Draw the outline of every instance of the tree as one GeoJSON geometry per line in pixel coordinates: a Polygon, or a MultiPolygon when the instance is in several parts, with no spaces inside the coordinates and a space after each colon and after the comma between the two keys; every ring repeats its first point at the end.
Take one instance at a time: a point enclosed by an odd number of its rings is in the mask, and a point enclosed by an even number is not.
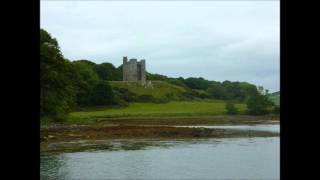
{"type": "Polygon", "coordinates": [[[101,80],[95,85],[90,94],[90,101],[91,105],[98,106],[106,105],[110,105],[114,103],[114,94],[111,85],[106,81],[101,80]]]}
{"type": "Polygon", "coordinates": [[[74,103],[73,94],[74,96],[74,89],[72,86],[72,80],[70,79],[69,72],[70,68],[69,63],[63,56],[60,50],[58,43],[56,39],[51,37],[49,33],[42,29],[40,29],[40,115],[41,117],[45,116],[60,117],[68,113],[74,103]]]}
{"type": "Polygon", "coordinates": [[[266,114],[268,111],[267,107],[272,106],[272,103],[267,96],[263,95],[259,93],[253,95],[252,95],[251,95],[247,101],[247,105],[248,113],[254,115],[259,115],[266,114]]]}
{"type": "Polygon", "coordinates": [[[101,63],[103,64],[99,64],[95,65],[95,70],[100,79],[105,80],[114,81],[118,81],[122,80],[122,71],[121,71],[113,66],[113,64],[109,63],[101,63]]]}
{"type": "Polygon", "coordinates": [[[241,88],[241,83],[239,82],[224,81],[222,84],[222,85],[225,89],[227,95],[227,99],[232,100],[236,100],[243,101],[245,98],[245,93],[241,88]]]}
{"type": "Polygon", "coordinates": [[[208,88],[207,92],[212,98],[219,99],[227,99],[227,92],[225,88],[220,84],[222,83],[214,83],[208,88]]]}
{"type": "Polygon", "coordinates": [[[233,103],[229,102],[226,103],[227,114],[232,115],[238,114],[238,111],[233,103]]]}
{"type": "Polygon", "coordinates": [[[205,90],[210,86],[211,82],[201,77],[197,78],[192,77],[190,78],[185,79],[184,83],[190,88],[193,89],[200,89],[205,90]]]}
{"type": "Polygon", "coordinates": [[[77,90],[76,95],[76,99],[75,97],[78,106],[88,106],[91,104],[90,99],[90,95],[92,90],[99,80],[99,78],[97,74],[94,69],[95,63],[85,60],[80,60],[78,61],[73,61],[72,63],[76,71],[75,75],[79,77],[75,84],[77,90]]]}
{"type": "Polygon", "coordinates": [[[239,85],[239,87],[244,94],[244,96],[243,100],[245,101],[252,95],[257,94],[259,93],[257,87],[255,85],[245,82],[241,82],[239,85]]]}

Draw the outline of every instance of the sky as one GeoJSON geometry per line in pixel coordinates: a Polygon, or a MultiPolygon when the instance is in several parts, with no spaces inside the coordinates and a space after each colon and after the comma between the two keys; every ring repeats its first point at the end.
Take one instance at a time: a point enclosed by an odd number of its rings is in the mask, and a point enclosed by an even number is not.
{"type": "Polygon", "coordinates": [[[135,1],[41,1],[40,26],[57,39],[62,52],[65,58],[72,60],[86,59],[96,63],[109,62],[117,67],[122,64],[122,57],[146,59],[146,68],[148,72],[161,74],[172,77],[202,77],[209,80],[222,81],[226,80],[235,81],[244,81],[258,85],[270,90],[270,92],[279,91],[280,85],[280,1],[241,1],[237,1],[135,1]]]}

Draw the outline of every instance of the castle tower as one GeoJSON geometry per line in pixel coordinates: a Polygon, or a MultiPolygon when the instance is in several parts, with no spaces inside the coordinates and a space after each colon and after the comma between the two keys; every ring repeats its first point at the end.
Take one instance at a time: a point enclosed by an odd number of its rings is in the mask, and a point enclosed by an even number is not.
{"type": "Polygon", "coordinates": [[[144,59],[140,61],[137,61],[137,59],[130,59],[130,61],[128,61],[127,57],[123,57],[123,81],[128,81],[141,82],[143,85],[146,81],[146,76],[145,69],[146,71],[145,61],[144,59]]]}
{"type": "Polygon", "coordinates": [[[127,63],[128,59],[126,56],[124,57],[123,58],[123,64],[127,63]]]}
{"type": "Polygon", "coordinates": [[[142,61],[141,59],[139,63],[138,61],[138,80],[139,80],[144,84],[146,81],[146,75],[145,71],[146,71],[145,61],[143,58],[142,61]]]}

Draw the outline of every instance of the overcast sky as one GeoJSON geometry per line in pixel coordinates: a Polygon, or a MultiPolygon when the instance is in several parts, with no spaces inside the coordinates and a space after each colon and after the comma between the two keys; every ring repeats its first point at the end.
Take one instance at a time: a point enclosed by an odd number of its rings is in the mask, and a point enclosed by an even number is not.
{"type": "Polygon", "coordinates": [[[146,59],[146,67],[148,72],[161,74],[173,77],[203,77],[210,80],[221,81],[225,80],[238,81],[245,81],[263,86],[272,92],[279,90],[280,71],[279,64],[280,23],[279,6],[279,1],[219,1],[159,2],[136,1],[132,2],[98,1],[91,2],[87,1],[41,1],[41,26],[57,39],[64,56],[70,60],[85,59],[98,63],[105,62],[110,62],[117,66],[121,65],[123,55],[129,58],[146,59]]]}

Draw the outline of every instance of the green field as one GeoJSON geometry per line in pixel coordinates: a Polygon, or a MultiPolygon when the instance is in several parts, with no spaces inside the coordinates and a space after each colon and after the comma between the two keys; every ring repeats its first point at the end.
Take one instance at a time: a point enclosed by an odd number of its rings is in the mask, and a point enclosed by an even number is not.
{"type": "MultiPolygon", "coordinates": [[[[122,108],[101,108],[98,110],[93,110],[74,112],[70,113],[68,120],[69,122],[88,121],[94,121],[99,118],[108,118],[131,117],[135,118],[140,117],[172,117],[195,116],[200,116],[221,115],[226,114],[225,102],[219,101],[212,101],[208,102],[200,101],[174,101],[167,103],[162,104],[146,103],[131,103],[128,107],[122,108]]],[[[241,114],[245,112],[246,108],[246,104],[235,104],[241,114]]]]}

